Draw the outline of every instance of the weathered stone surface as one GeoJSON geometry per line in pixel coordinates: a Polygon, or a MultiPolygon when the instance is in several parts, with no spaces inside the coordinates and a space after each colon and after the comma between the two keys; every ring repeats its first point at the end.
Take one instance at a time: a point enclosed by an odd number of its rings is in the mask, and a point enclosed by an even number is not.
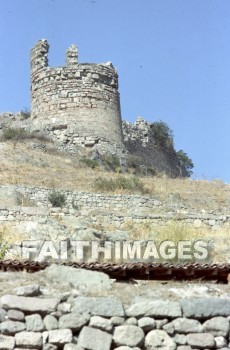
{"type": "Polygon", "coordinates": [[[116,316],[112,316],[114,317],[110,317],[112,318],[110,319],[112,324],[115,326],[119,326],[123,324],[124,324],[125,320],[123,317],[116,316]]]}
{"type": "Polygon", "coordinates": [[[69,329],[60,329],[58,330],[51,330],[49,331],[48,342],[51,343],[58,345],[64,344],[67,343],[71,343],[72,341],[73,335],[71,330],[69,329]]]}
{"type": "Polygon", "coordinates": [[[114,349],[115,350],[142,350],[138,347],[136,347],[132,348],[134,347],[125,346],[121,346],[114,349]]]}
{"type": "Polygon", "coordinates": [[[53,344],[47,343],[48,344],[44,344],[42,348],[42,350],[56,350],[59,348],[57,346],[53,344]]]}
{"type": "Polygon", "coordinates": [[[222,336],[219,336],[214,338],[215,340],[215,348],[220,349],[226,347],[227,347],[227,343],[226,339],[222,336]]]}
{"type": "Polygon", "coordinates": [[[113,340],[116,346],[124,345],[132,347],[136,346],[140,346],[143,344],[144,338],[144,333],[142,329],[140,327],[132,325],[124,325],[116,327],[115,328],[113,336],[113,340]]]}
{"type": "Polygon", "coordinates": [[[72,311],[74,312],[83,314],[84,313],[88,313],[92,315],[102,316],[106,317],[119,316],[123,317],[124,315],[124,311],[123,306],[120,300],[115,298],[109,297],[79,297],[75,299],[75,305],[72,311]]]}
{"type": "Polygon", "coordinates": [[[59,328],[62,329],[69,328],[74,331],[78,331],[79,330],[85,325],[86,325],[89,320],[90,316],[86,314],[83,315],[75,313],[72,313],[64,315],[59,319],[59,328]]]}
{"type": "Polygon", "coordinates": [[[14,335],[15,333],[20,332],[26,329],[26,324],[21,322],[15,321],[8,320],[10,321],[5,321],[0,324],[0,332],[3,334],[10,335],[14,335]]]}
{"type": "Polygon", "coordinates": [[[179,346],[178,345],[177,350],[192,350],[191,346],[185,345],[181,345],[183,346],[179,346]]]}
{"type": "Polygon", "coordinates": [[[38,296],[40,293],[40,286],[38,284],[34,284],[34,285],[21,286],[14,289],[14,293],[18,296],[38,296]]]}
{"type": "Polygon", "coordinates": [[[176,348],[176,344],[166,332],[162,330],[153,330],[149,332],[145,338],[145,344],[146,350],[153,350],[157,349],[168,350],[175,350],[176,348]]]}
{"type": "Polygon", "coordinates": [[[41,348],[42,344],[42,334],[38,332],[20,332],[15,335],[15,339],[16,345],[20,347],[31,348],[41,348]]]}
{"type": "Polygon", "coordinates": [[[70,344],[65,344],[63,350],[84,350],[83,348],[78,345],[73,343],[68,343],[70,344]]]}
{"type": "Polygon", "coordinates": [[[191,333],[186,336],[188,345],[189,345],[194,348],[214,348],[215,346],[215,342],[214,337],[212,334],[208,333],[191,333]]]}
{"type": "Polygon", "coordinates": [[[70,313],[71,311],[71,304],[70,304],[66,302],[62,302],[64,303],[60,303],[58,306],[58,311],[59,311],[63,314],[70,313]]]}
{"type": "Polygon", "coordinates": [[[3,350],[13,350],[15,345],[15,342],[14,337],[10,336],[2,335],[0,333],[0,349],[3,350]]]}
{"type": "Polygon", "coordinates": [[[81,330],[78,340],[78,345],[83,348],[90,350],[97,350],[101,349],[106,350],[110,350],[110,348],[112,340],[112,336],[109,334],[98,329],[93,328],[86,326],[81,330]]]}
{"type": "Polygon", "coordinates": [[[15,309],[20,310],[26,312],[42,313],[47,314],[56,310],[59,300],[56,298],[49,299],[45,299],[33,297],[26,297],[10,295],[4,295],[1,299],[1,303],[2,307],[8,310],[9,309],[15,309]]]}
{"type": "Polygon", "coordinates": [[[168,319],[164,319],[160,320],[155,320],[156,325],[156,329],[162,329],[164,325],[168,323],[168,319]]]}
{"type": "Polygon", "coordinates": [[[59,327],[57,319],[54,316],[50,315],[46,315],[44,319],[43,318],[43,322],[47,331],[56,329],[60,328],[59,327]]]}
{"type": "Polygon", "coordinates": [[[229,331],[229,323],[228,319],[220,316],[221,317],[215,317],[203,323],[203,328],[204,332],[213,334],[215,336],[221,336],[225,337],[228,335],[229,331]]]}
{"type": "Polygon", "coordinates": [[[134,304],[129,307],[126,311],[126,315],[129,316],[139,317],[143,316],[162,317],[180,317],[182,316],[181,307],[179,302],[174,302],[164,301],[158,300],[160,301],[145,301],[134,304]]]}
{"type": "Polygon", "coordinates": [[[89,326],[91,327],[100,329],[104,331],[111,332],[113,328],[113,324],[112,324],[111,320],[106,319],[100,316],[92,316],[90,319],[90,321],[89,326]]]}
{"type": "Polygon", "coordinates": [[[41,314],[34,314],[25,317],[26,323],[26,327],[27,331],[38,332],[43,331],[45,328],[43,321],[40,315],[41,314]]]}
{"type": "Polygon", "coordinates": [[[138,323],[137,318],[133,317],[130,317],[126,319],[124,323],[126,325],[137,325],[138,323]]]}
{"type": "Polygon", "coordinates": [[[7,314],[6,310],[0,308],[0,322],[1,322],[5,321],[7,314]]]}
{"type": "Polygon", "coordinates": [[[8,310],[7,314],[7,318],[13,321],[24,321],[25,317],[24,313],[18,310],[8,310]]]}
{"type": "Polygon", "coordinates": [[[143,317],[138,320],[138,326],[142,328],[145,332],[152,330],[156,328],[155,320],[153,318],[147,317],[143,317]]]}
{"type": "Polygon", "coordinates": [[[203,331],[202,327],[199,321],[191,319],[183,318],[178,318],[174,320],[173,319],[172,323],[174,327],[175,332],[184,334],[193,333],[199,333],[203,331]]]}
{"type": "Polygon", "coordinates": [[[178,345],[185,345],[187,344],[187,340],[186,335],[182,334],[174,334],[176,335],[172,338],[174,342],[178,345]]]}
{"type": "Polygon", "coordinates": [[[79,345],[72,343],[68,343],[70,344],[65,344],[63,350],[85,350],[81,347],[79,347],[79,345]]]}
{"type": "Polygon", "coordinates": [[[92,289],[95,291],[101,292],[107,289],[110,289],[111,287],[109,276],[105,274],[100,272],[92,271],[81,269],[77,269],[70,267],[64,266],[52,265],[45,270],[45,276],[51,280],[69,283],[76,288],[83,288],[84,285],[84,291],[91,291],[92,289]]]}
{"type": "Polygon", "coordinates": [[[175,331],[174,326],[172,322],[166,324],[162,327],[164,331],[168,333],[169,335],[173,335],[173,334],[175,331]]]}
{"type": "Polygon", "coordinates": [[[230,300],[226,299],[214,298],[208,298],[204,299],[202,298],[198,298],[196,299],[190,299],[192,300],[185,299],[181,301],[181,304],[183,312],[184,317],[192,318],[192,317],[201,319],[204,318],[208,318],[218,316],[222,316],[226,317],[230,315],[230,300]]]}

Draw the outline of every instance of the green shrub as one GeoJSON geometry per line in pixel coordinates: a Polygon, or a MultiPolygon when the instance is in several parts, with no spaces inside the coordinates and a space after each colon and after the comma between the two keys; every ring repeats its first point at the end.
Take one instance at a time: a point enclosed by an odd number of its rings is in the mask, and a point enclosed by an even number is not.
{"type": "Polygon", "coordinates": [[[132,154],[127,157],[127,167],[129,168],[138,169],[143,163],[142,158],[140,156],[133,154],[132,156],[132,154]]]}
{"type": "Polygon", "coordinates": [[[144,194],[148,191],[144,188],[144,184],[136,177],[128,178],[121,176],[120,176],[114,179],[109,179],[100,177],[95,180],[94,185],[95,189],[100,191],[104,191],[113,192],[117,190],[127,190],[130,192],[136,192],[144,194]]]}
{"type": "Polygon", "coordinates": [[[192,161],[183,150],[180,150],[176,152],[177,158],[179,159],[181,166],[185,168],[186,176],[189,177],[191,176],[192,172],[192,170],[191,170],[194,166],[193,162],[192,161]]]}
{"type": "Polygon", "coordinates": [[[101,155],[101,160],[105,166],[108,170],[117,171],[120,167],[120,161],[118,157],[116,155],[112,154],[107,154],[102,156],[101,155]]]}
{"type": "Polygon", "coordinates": [[[65,205],[66,201],[66,196],[63,194],[57,191],[54,190],[49,194],[48,199],[54,208],[55,207],[63,207],[65,205]]]}
{"type": "Polygon", "coordinates": [[[25,139],[31,138],[31,134],[26,131],[26,130],[19,128],[7,128],[3,129],[3,135],[2,137],[3,141],[11,140],[15,141],[19,141],[25,139]]]}
{"type": "Polygon", "coordinates": [[[166,148],[169,150],[173,150],[174,149],[173,142],[173,133],[172,131],[166,123],[162,121],[158,121],[160,122],[155,122],[150,125],[151,131],[152,134],[157,145],[161,147],[166,148]]]}
{"type": "Polygon", "coordinates": [[[80,162],[84,163],[84,164],[92,169],[94,169],[99,166],[99,164],[97,160],[93,160],[89,158],[84,157],[80,159],[80,162]]]}

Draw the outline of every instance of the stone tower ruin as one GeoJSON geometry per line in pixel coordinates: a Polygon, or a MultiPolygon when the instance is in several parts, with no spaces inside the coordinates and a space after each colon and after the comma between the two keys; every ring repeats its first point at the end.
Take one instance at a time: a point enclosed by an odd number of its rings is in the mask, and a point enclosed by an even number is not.
{"type": "Polygon", "coordinates": [[[118,89],[118,76],[111,62],[100,64],[82,63],[78,63],[78,50],[76,46],[72,45],[66,52],[66,66],[53,68],[48,66],[48,55],[49,45],[47,41],[43,39],[38,41],[31,51],[31,105],[32,127],[35,130],[41,130],[50,135],[61,143],[66,148],[73,151],[75,146],[83,146],[95,148],[104,151],[110,149],[112,153],[124,149],[123,142],[120,106],[120,99],[118,89]]]}

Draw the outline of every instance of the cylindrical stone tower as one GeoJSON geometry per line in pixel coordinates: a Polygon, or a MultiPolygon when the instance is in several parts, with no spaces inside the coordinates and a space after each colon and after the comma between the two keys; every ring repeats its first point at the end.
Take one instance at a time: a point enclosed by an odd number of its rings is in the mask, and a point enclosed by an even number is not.
{"type": "Polygon", "coordinates": [[[66,52],[66,66],[53,68],[48,66],[48,52],[49,46],[47,40],[39,40],[31,51],[31,103],[32,125],[33,129],[42,130],[50,134],[66,145],[79,145],[91,147],[101,143],[106,144],[112,144],[119,148],[123,148],[123,141],[120,108],[120,101],[118,89],[118,76],[112,64],[110,63],[100,64],[78,63],[78,51],[76,46],[72,45],[66,52]]]}

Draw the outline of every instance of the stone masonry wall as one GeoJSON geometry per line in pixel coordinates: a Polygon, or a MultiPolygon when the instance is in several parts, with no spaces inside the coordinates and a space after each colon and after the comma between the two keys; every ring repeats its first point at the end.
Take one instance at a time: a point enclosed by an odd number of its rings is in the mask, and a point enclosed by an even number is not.
{"type": "Polygon", "coordinates": [[[98,64],[78,63],[78,55],[77,48],[73,45],[67,50],[66,57],[67,66],[53,68],[48,66],[48,52],[49,46],[47,40],[39,40],[31,51],[31,102],[32,124],[33,129],[42,130],[50,134],[53,138],[58,140],[68,148],[70,148],[76,145],[91,147],[102,144],[108,143],[119,149],[123,149],[123,142],[120,109],[120,102],[118,88],[118,77],[116,72],[111,63],[98,64]]]}
{"type": "Polygon", "coordinates": [[[159,200],[159,198],[148,195],[114,195],[110,194],[66,191],[59,191],[66,195],[66,205],[62,208],[53,208],[48,198],[53,189],[46,188],[30,187],[21,185],[9,186],[5,185],[0,187],[1,189],[8,188],[14,189],[19,192],[24,196],[25,202],[29,202],[35,207],[26,207],[23,201],[16,207],[0,206],[0,221],[21,221],[33,218],[36,220],[40,217],[57,215],[64,216],[74,215],[81,218],[97,222],[102,220],[109,224],[115,224],[119,229],[128,220],[138,223],[150,223],[154,225],[163,225],[172,220],[178,220],[187,224],[190,224],[197,228],[202,226],[207,227],[215,231],[224,225],[229,225],[230,221],[230,216],[227,208],[220,211],[208,211],[204,209],[200,210],[187,206],[183,202],[170,197],[164,201],[159,200]]]}
{"type": "Polygon", "coordinates": [[[52,284],[53,296],[47,296],[47,286],[44,290],[38,284],[16,287],[11,294],[2,296],[0,304],[0,349],[9,350],[17,349],[68,350],[153,350],[157,349],[174,350],[211,349],[229,349],[229,337],[230,301],[228,297],[223,298],[211,297],[184,299],[174,301],[152,298],[154,293],[150,293],[149,297],[138,301],[133,301],[124,304],[118,296],[96,296],[82,295],[78,279],[88,288],[94,289],[93,282],[97,288],[102,287],[104,282],[104,290],[109,289],[109,282],[105,275],[66,267],[50,267],[43,275],[44,280],[48,275],[57,284],[68,283],[76,289],[69,288],[68,292],[57,292],[52,284]]]}

